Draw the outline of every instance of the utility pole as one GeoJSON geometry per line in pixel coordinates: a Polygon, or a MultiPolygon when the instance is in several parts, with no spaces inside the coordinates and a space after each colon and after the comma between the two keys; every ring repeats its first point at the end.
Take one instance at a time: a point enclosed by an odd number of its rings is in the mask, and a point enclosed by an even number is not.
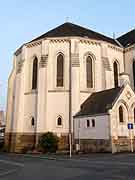
{"type": "Polygon", "coordinates": [[[72,66],[71,51],[71,41],[69,38],[69,148],[70,154],[69,152],[70,155],[70,159],[72,156],[72,66]]]}

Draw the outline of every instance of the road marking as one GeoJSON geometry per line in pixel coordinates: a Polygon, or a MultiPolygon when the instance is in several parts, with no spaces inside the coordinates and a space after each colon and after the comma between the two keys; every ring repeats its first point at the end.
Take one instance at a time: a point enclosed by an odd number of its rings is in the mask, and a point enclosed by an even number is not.
{"type": "Polygon", "coordinates": [[[0,162],[7,164],[13,165],[16,166],[24,167],[24,164],[22,163],[20,163],[12,161],[4,160],[0,160],[0,162]]]}
{"type": "Polygon", "coordinates": [[[0,177],[8,175],[13,173],[17,171],[17,169],[12,169],[14,170],[5,171],[7,172],[0,173],[0,177]]]}
{"type": "Polygon", "coordinates": [[[129,166],[127,165],[135,166],[135,162],[126,162],[122,161],[124,162],[120,161],[115,162],[113,161],[100,161],[94,160],[96,161],[92,160],[80,160],[82,159],[78,160],[80,159],[76,160],[78,159],[74,160],[72,159],[69,161],[80,162],[84,162],[85,163],[86,162],[90,164],[91,165],[95,165],[93,164],[97,165],[95,164],[99,165],[97,164],[101,165],[99,164],[110,165],[124,165],[129,166]]]}

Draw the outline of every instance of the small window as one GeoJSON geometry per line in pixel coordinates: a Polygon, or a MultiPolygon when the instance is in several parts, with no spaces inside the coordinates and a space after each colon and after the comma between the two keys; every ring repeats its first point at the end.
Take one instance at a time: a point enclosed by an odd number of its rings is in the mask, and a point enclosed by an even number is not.
{"type": "Polygon", "coordinates": [[[91,121],[87,120],[87,128],[90,127],[90,122],[91,121]]]}
{"type": "Polygon", "coordinates": [[[62,118],[60,116],[57,120],[57,124],[58,126],[62,126],[62,118]]]}
{"type": "Polygon", "coordinates": [[[95,121],[96,120],[92,119],[92,127],[95,127],[95,121]]]}
{"type": "Polygon", "coordinates": [[[34,121],[34,117],[32,117],[31,121],[31,125],[34,126],[35,122],[34,121]]]}

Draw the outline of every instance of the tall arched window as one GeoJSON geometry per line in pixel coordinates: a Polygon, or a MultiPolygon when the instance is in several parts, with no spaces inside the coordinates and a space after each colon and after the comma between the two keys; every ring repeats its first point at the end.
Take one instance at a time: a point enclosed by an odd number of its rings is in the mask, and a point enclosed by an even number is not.
{"type": "Polygon", "coordinates": [[[64,59],[62,54],[59,54],[57,57],[57,87],[63,87],[64,81],[64,59]]]}
{"type": "Polygon", "coordinates": [[[122,123],[124,122],[123,113],[123,107],[121,105],[119,108],[119,122],[122,123]]]}
{"type": "Polygon", "coordinates": [[[114,74],[114,83],[115,87],[118,87],[118,66],[117,62],[114,62],[113,66],[114,74]]]}
{"type": "Polygon", "coordinates": [[[92,59],[89,55],[86,60],[86,76],[87,84],[87,88],[93,88],[93,72],[92,63],[92,59]]]}
{"type": "Polygon", "coordinates": [[[134,124],[135,122],[135,107],[133,112],[134,114],[134,124]]]}
{"type": "Polygon", "coordinates": [[[32,89],[37,89],[37,84],[38,70],[38,60],[35,56],[35,58],[33,62],[33,68],[32,81],[32,89]]]}
{"type": "Polygon", "coordinates": [[[31,120],[31,125],[34,126],[35,122],[34,117],[32,117],[31,120]]]}
{"type": "Polygon", "coordinates": [[[135,60],[133,63],[133,74],[134,86],[134,90],[135,88],[135,60]]]}

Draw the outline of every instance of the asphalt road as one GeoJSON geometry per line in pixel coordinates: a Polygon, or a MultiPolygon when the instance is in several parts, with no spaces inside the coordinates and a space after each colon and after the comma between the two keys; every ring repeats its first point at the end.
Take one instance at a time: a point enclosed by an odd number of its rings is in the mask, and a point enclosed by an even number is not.
{"type": "Polygon", "coordinates": [[[25,157],[21,155],[5,154],[0,154],[0,180],[135,180],[135,154],[120,154],[116,155],[106,154],[93,154],[85,156],[77,156],[70,159],[63,157],[63,158],[59,156],[56,160],[41,159],[36,157],[25,157]]]}

